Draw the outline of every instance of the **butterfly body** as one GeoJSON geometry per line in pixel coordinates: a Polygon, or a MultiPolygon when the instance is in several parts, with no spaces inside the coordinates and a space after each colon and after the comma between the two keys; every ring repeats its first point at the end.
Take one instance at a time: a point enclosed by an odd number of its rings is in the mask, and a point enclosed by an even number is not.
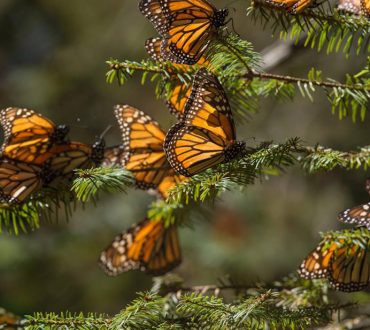
{"type": "Polygon", "coordinates": [[[319,244],[317,248],[308,255],[299,268],[298,272],[301,277],[308,279],[315,279],[326,278],[334,289],[341,291],[348,292],[359,291],[365,289],[369,283],[370,269],[369,242],[367,239],[360,245],[352,240],[348,241],[342,239],[337,242],[330,243],[325,240],[319,244]]]}
{"type": "Polygon", "coordinates": [[[100,257],[100,264],[103,269],[108,275],[115,276],[130,270],[140,270],[152,275],[158,276],[162,275],[176,267],[181,263],[181,254],[179,246],[177,230],[176,226],[165,227],[163,221],[151,221],[146,219],[141,222],[132,226],[130,229],[117,236],[111,244],[102,253],[100,257]]]}
{"type": "Polygon", "coordinates": [[[142,111],[128,105],[116,105],[114,111],[122,133],[122,145],[111,150],[108,156],[104,163],[108,165],[120,164],[124,168],[132,172],[135,179],[136,188],[155,192],[164,198],[168,198],[168,190],[180,182],[184,181],[185,178],[175,173],[168,162],[163,147],[165,136],[164,132],[156,121],[142,111]]]}
{"type": "Polygon", "coordinates": [[[197,63],[202,56],[217,33],[218,28],[225,25],[225,20],[228,14],[228,10],[224,9],[218,10],[206,0],[141,0],[139,8],[143,15],[151,21],[156,29],[163,39],[161,45],[161,54],[164,59],[175,63],[191,65],[197,63]]]}
{"type": "Polygon", "coordinates": [[[195,76],[191,93],[189,98],[185,106],[184,114],[180,122],[171,127],[166,136],[164,147],[169,162],[176,172],[188,177],[201,172],[220,163],[227,162],[235,158],[245,150],[245,142],[236,142],[235,127],[232,116],[231,109],[224,91],[216,76],[202,67],[195,76]]]}
{"type": "Polygon", "coordinates": [[[17,160],[40,165],[44,162],[50,148],[54,145],[64,142],[66,136],[69,130],[69,126],[63,125],[57,126],[48,119],[30,109],[12,108],[7,108],[0,111],[0,122],[4,129],[4,140],[1,152],[1,156],[17,160]]]}

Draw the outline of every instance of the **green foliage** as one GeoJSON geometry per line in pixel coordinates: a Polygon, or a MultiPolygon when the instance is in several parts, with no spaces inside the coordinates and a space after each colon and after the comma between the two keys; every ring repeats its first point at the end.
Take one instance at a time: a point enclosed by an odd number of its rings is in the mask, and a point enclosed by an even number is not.
{"type": "Polygon", "coordinates": [[[86,315],[82,313],[74,313],[66,312],[61,314],[51,313],[36,313],[31,316],[25,316],[27,318],[20,323],[20,327],[24,327],[28,330],[39,330],[43,329],[52,330],[67,330],[71,329],[88,330],[102,330],[109,329],[110,321],[106,315],[101,314],[101,315],[90,313],[86,315]]]}
{"type": "Polygon", "coordinates": [[[320,51],[324,51],[328,54],[342,50],[348,56],[353,48],[358,55],[362,51],[369,52],[370,48],[368,36],[370,32],[370,24],[368,19],[364,16],[346,15],[335,10],[335,11],[327,7],[325,11],[321,8],[313,10],[306,10],[302,13],[294,16],[289,14],[283,9],[277,8],[264,1],[258,0],[254,0],[252,7],[248,9],[248,13],[256,22],[260,20],[264,22],[264,27],[271,26],[274,33],[280,32],[280,37],[284,39],[289,38],[296,41],[304,40],[304,46],[320,51]]]}
{"type": "Polygon", "coordinates": [[[78,200],[84,202],[88,202],[97,197],[98,192],[106,192],[110,193],[117,192],[124,192],[126,188],[133,184],[133,178],[131,173],[119,167],[103,167],[99,168],[95,168],[84,170],[76,170],[77,177],[74,181],[72,187],[72,191],[74,191],[78,200]]]}

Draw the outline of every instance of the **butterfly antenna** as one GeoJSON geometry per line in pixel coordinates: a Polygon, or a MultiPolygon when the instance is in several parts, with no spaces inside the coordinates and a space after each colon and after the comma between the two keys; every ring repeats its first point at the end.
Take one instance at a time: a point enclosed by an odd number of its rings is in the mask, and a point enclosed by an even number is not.
{"type": "Polygon", "coordinates": [[[103,139],[105,135],[109,132],[112,127],[112,125],[108,125],[106,129],[103,131],[99,137],[101,139],[103,139]]]}

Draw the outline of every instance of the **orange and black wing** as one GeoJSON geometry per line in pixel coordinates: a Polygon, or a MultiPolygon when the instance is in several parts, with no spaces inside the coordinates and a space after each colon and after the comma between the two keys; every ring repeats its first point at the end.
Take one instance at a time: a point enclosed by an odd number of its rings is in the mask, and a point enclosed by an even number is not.
{"type": "Polygon", "coordinates": [[[307,8],[312,8],[317,6],[318,4],[316,0],[268,0],[268,1],[271,5],[285,9],[288,12],[292,14],[298,14],[302,12],[307,8]]]}
{"type": "Polygon", "coordinates": [[[365,204],[364,204],[351,208],[348,209],[340,213],[339,212],[338,219],[339,221],[350,224],[355,224],[361,226],[365,226],[369,228],[370,228],[370,202],[365,204]]]}
{"type": "Polygon", "coordinates": [[[329,268],[331,263],[331,259],[337,247],[337,246],[334,242],[332,245],[325,249],[325,242],[323,242],[306,257],[302,263],[298,271],[299,275],[304,278],[308,279],[312,279],[325,278],[328,276],[329,268]]]}
{"type": "Polygon", "coordinates": [[[49,182],[53,181],[57,179],[69,180],[73,178],[76,169],[86,169],[99,166],[103,160],[104,152],[104,142],[100,139],[91,146],[78,142],[71,142],[54,146],[49,150],[52,155],[46,163],[45,167],[49,176],[49,182]]]}
{"type": "Polygon", "coordinates": [[[191,176],[223,162],[227,162],[234,158],[245,148],[243,143],[235,142],[235,128],[230,107],[225,93],[217,78],[211,73],[205,69],[200,69],[195,76],[191,94],[185,106],[184,114],[182,120],[171,128],[167,134],[164,146],[168,160],[172,167],[179,173],[185,176],[191,176]]]}
{"type": "Polygon", "coordinates": [[[115,107],[115,114],[119,124],[122,133],[123,147],[124,153],[121,159],[121,165],[132,172],[135,178],[137,187],[144,190],[156,188],[168,174],[171,169],[166,159],[163,149],[163,143],[165,134],[157,122],[143,112],[130,106],[126,105],[118,106],[115,107]]]}
{"type": "Polygon", "coordinates": [[[48,119],[37,113],[32,110],[16,108],[7,108],[0,111],[0,122],[4,129],[4,142],[1,150],[2,156],[12,159],[40,165],[46,160],[44,156],[48,151],[54,144],[62,142],[68,132],[69,128],[63,125],[57,127],[48,119]]]}
{"type": "Polygon", "coordinates": [[[370,273],[370,256],[368,250],[368,246],[364,248],[353,243],[353,246],[344,246],[338,249],[333,256],[332,259],[328,276],[329,283],[336,289],[340,291],[350,292],[363,290],[368,286],[370,273]]]}
{"type": "Polygon", "coordinates": [[[225,19],[228,13],[227,10],[218,10],[206,0],[142,0],[140,4],[140,10],[153,24],[156,29],[163,39],[161,46],[161,54],[164,59],[174,63],[185,64],[196,64],[202,57],[209,44],[212,40],[218,27],[224,25],[225,19]]]}
{"type": "Polygon", "coordinates": [[[139,9],[144,16],[152,23],[154,27],[160,35],[165,36],[167,32],[168,28],[168,20],[166,19],[162,9],[161,2],[160,0],[141,0],[139,4],[139,9]]]}
{"type": "Polygon", "coordinates": [[[43,170],[40,166],[12,160],[2,160],[0,163],[0,204],[3,206],[8,206],[20,203],[26,200],[34,193],[41,189],[45,179],[43,170]]]}
{"type": "Polygon", "coordinates": [[[115,276],[130,270],[140,270],[152,275],[162,275],[170,271],[181,263],[181,254],[177,230],[176,226],[165,227],[163,221],[150,221],[146,219],[145,220],[133,226],[127,231],[116,237],[114,241],[102,253],[100,257],[100,264],[108,275],[115,276]]]}

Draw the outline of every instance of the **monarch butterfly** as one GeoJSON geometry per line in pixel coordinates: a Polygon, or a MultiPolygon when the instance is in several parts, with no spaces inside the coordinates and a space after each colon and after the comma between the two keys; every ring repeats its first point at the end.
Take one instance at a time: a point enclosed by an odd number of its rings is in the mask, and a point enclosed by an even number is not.
{"type": "Polygon", "coordinates": [[[139,8],[143,15],[151,21],[157,31],[163,38],[161,45],[161,54],[164,59],[174,63],[187,64],[194,64],[198,62],[204,53],[217,32],[217,29],[225,24],[225,20],[228,14],[228,9],[218,10],[206,0],[140,0],[139,8]]]}
{"type": "Polygon", "coordinates": [[[346,13],[352,13],[350,14],[360,15],[361,13],[361,1],[359,0],[339,0],[339,3],[337,9],[346,13]]]}
{"type": "Polygon", "coordinates": [[[46,160],[45,156],[48,150],[55,144],[61,143],[64,139],[69,131],[69,127],[64,125],[56,126],[48,119],[37,113],[32,110],[16,108],[7,108],[0,111],[0,122],[4,129],[4,140],[1,152],[1,156],[16,160],[40,165],[46,160]]]}
{"type": "Polygon", "coordinates": [[[10,159],[2,159],[0,162],[0,201],[1,207],[5,207],[20,203],[27,199],[32,194],[41,189],[44,183],[47,182],[48,175],[44,172],[42,167],[40,166],[10,159]]]}
{"type": "Polygon", "coordinates": [[[298,272],[301,277],[309,279],[326,278],[329,282],[336,290],[348,292],[363,290],[369,284],[370,268],[370,259],[368,251],[368,240],[366,240],[366,249],[351,241],[347,242],[340,240],[338,244],[334,242],[328,245],[325,240],[314,250],[308,256],[302,263],[298,272]]]}
{"type": "Polygon", "coordinates": [[[98,166],[102,163],[104,156],[104,148],[105,144],[102,139],[98,139],[92,146],[78,142],[71,142],[55,146],[50,149],[50,153],[53,154],[48,160],[45,165],[49,176],[50,176],[49,181],[56,179],[68,180],[72,178],[76,169],[85,169],[98,166]]]}
{"type": "Polygon", "coordinates": [[[287,10],[289,13],[294,14],[298,14],[302,12],[304,10],[309,7],[313,7],[317,6],[317,4],[315,0],[267,0],[267,2],[274,6],[276,6],[287,10]]]}
{"type": "Polygon", "coordinates": [[[176,226],[172,225],[166,228],[163,221],[151,221],[146,219],[141,222],[132,226],[129,230],[117,236],[114,240],[101,254],[99,262],[104,271],[109,275],[116,276],[124,272],[131,270],[140,270],[152,275],[159,276],[173,269],[181,263],[181,254],[176,226]]]}
{"type": "Polygon", "coordinates": [[[121,165],[128,170],[132,171],[136,182],[136,186],[140,189],[148,190],[153,189],[164,198],[168,198],[168,190],[177,183],[185,180],[185,178],[176,174],[167,161],[163,148],[163,143],[165,134],[157,122],[143,112],[128,105],[116,105],[114,111],[122,133],[123,144],[122,154],[120,155],[121,165]]]}
{"type": "MultiPolygon", "coordinates": [[[[172,114],[176,116],[180,119],[184,111],[185,104],[190,95],[191,91],[191,87],[185,84],[180,81],[176,81],[173,89],[170,94],[166,104],[172,114]]],[[[161,48],[162,38],[151,38],[146,41],[145,47],[148,53],[152,59],[159,62],[163,62],[164,60],[161,53],[161,48]]],[[[183,71],[187,71],[189,66],[185,64],[176,64],[175,67],[176,68],[183,71]]],[[[196,64],[201,65],[206,65],[208,64],[207,60],[203,57],[201,57],[196,64]]]]}
{"type": "MultiPolygon", "coordinates": [[[[365,226],[369,228],[370,230],[370,202],[350,208],[343,211],[338,215],[338,220],[345,223],[354,224],[361,226],[365,226]]],[[[367,179],[366,183],[365,188],[370,195],[370,179],[367,179]]]]}
{"type": "Polygon", "coordinates": [[[215,165],[232,160],[245,149],[245,142],[235,142],[235,128],[229,103],[224,91],[216,76],[203,68],[196,73],[194,80],[191,94],[185,106],[185,111],[182,120],[171,128],[167,134],[164,145],[167,158],[172,167],[180,174],[189,177],[215,165]]]}

